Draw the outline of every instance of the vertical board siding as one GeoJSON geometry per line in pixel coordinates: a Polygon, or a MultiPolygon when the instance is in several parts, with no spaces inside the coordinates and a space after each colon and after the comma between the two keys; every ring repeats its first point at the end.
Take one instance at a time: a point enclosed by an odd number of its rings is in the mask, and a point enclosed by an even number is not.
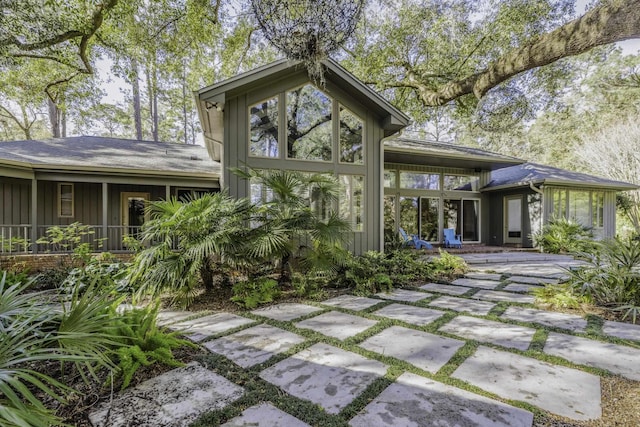
{"type": "Polygon", "coordinates": [[[30,219],[29,214],[31,205],[30,196],[30,181],[10,180],[0,180],[0,191],[2,191],[2,197],[0,200],[0,224],[11,224],[15,225],[26,224],[30,224],[30,219]]]}

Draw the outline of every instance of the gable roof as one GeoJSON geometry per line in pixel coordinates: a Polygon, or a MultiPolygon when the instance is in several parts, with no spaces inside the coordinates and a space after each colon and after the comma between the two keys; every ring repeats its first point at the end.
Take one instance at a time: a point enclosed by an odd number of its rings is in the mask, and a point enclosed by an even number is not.
{"type": "Polygon", "coordinates": [[[470,147],[406,137],[402,136],[384,141],[385,162],[394,163],[423,164],[433,166],[473,169],[492,170],[523,163],[525,161],[517,158],[470,147]]]}
{"type": "Polygon", "coordinates": [[[188,177],[217,178],[220,174],[220,164],[209,158],[206,148],[201,146],[92,136],[78,136],[65,138],[30,140],[0,142],[0,164],[36,170],[79,171],[147,175],[171,175],[188,177]]]}
{"type": "MultiPolygon", "coordinates": [[[[407,126],[410,122],[410,118],[375,91],[367,86],[332,59],[322,61],[325,68],[325,79],[333,82],[349,95],[355,98],[381,118],[381,124],[385,131],[385,136],[391,135],[407,126]]],[[[227,98],[241,92],[246,92],[254,88],[276,80],[285,78],[289,75],[299,72],[304,69],[301,62],[283,59],[198,90],[196,94],[199,101],[213,105],[223,104],[227,98]]],[[[198,102],[199,108],[203,107],[198,102]]]]}
{"type": "Polygon", "coordinates": [[[576,187],[584,187],[617,190],[631,190],[639,188],[637,185],[619,181],[612,180],[582,173],[565,170],[549,166],[528,162],[523,164],[496,170],[491,172],[491,181],[480,190],[483,191],[492,191],[509,188],[533,185],[558,185],[576,187]]]}

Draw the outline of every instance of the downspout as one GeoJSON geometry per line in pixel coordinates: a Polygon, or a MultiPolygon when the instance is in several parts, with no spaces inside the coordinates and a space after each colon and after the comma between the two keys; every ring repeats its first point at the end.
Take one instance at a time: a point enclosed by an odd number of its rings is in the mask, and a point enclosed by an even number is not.
{"type": "MultiPolygon", "coordinates": [[[[400,131],[387,137],[383,137],[380,141],[381,146],[380,149],[380,157],[379,170],[380,182],[378,191],[380,192],[381,198],[379,206],[379,215],[380,219],[378,228],[378,232],[380,237],[380,252],[384,253],[385,242],[384,241],[384,170],[385,141],[395,138],[400,137],[402,133],[402,129],[400,131]]],[[[398,226],[398,221],[397,210],[399,205],[396,201],[396,212],[394,212],[396,226],[398,226]]]]}

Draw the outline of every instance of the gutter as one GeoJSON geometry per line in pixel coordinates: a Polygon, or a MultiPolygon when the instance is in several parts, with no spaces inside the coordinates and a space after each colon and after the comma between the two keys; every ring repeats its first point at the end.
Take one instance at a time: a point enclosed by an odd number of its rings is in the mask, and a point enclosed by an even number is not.
{"type": "Polygon", "coordinates": [[[541,184],[540,188],[536,187],[532,181],[530,182],[529,183],[529,188],[533,191],[537,193],[542,195],[543,194],[545,193],[542,190],[542,186],[541,184]]]}

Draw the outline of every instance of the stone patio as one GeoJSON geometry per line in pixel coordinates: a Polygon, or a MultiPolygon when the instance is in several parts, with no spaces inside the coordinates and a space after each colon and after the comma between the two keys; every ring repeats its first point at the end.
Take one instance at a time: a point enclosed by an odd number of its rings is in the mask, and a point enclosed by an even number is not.
{"type": "Polygon", "coordinates": [[[616,337],[618,338],[631,340],[640,341],[640,324],[632,324],[619,322],[609,321],[605,321],[602,330],[604,334],[616,337]]]}
{"type": "Polygon", "coordinates": [[[469,287],[441,284],[433,283],[429,283],[424,285],[420,286],[420,289],[441,293],[458,296],[464,294],[473,288],[469,287]]]}
{"type": "Polygon", "coordinates": [[[381,301],[377,299],[348,295],[342,295],[322,302],[322,304],[351,310],[356,311],[360,311],[371,307],[374,305],[381,303],[381,301]]]}
{"type": "Polygon", "coordinates": [[[486,290],[480,290],[472,296],[474,298],[492,301],[503,302],[511,302],[516,303],[531,304],[535,301],[535,297],[518,293],[498,291],[486,290]]]}
{"type": "Polygon", "coordinates": [[[318,332],[322,334],[343,340],[356,335],[366,330],[375,325],[377,321],[339,312],[331,311],[297,323],[294,325],[299,328],[308,329],[318,332]]]}
{"type": "Polygon", "coordinates": [[[283,303],[252,311],[251,313],[257,315],[280,321],[290,321],[323,310],[319,308],[310,305],[295,303],[283,303]]]}
{"type": "Polygon", "coordinates": [[[171,324],[168,327],[173,330],[179,331],[185,334],[187,338],[195,342],[199,342],[211,336],[219,334],[255,322],[244,317],[229,313],[217,313],[212,315],[201,317],[194,319],[171,324]]]}
{"type": "Polygon", "coordinates": [[[395,289],[389,293],[379,293],[375,295],[378,297],[384,299],[397,301],[416,302],[428,298],[434,295],[429,293],[423,292],[413,291],[402,289],[395,289]]]}
{"type": "Polygon", "coordinates": [[[479,315],[487,315],[490,311],[497,304],[489,302],[469,299],[446,296],[442,296],[430,302],[429,305],[437,307],[444,308],[460,312],[466,312],[479,315]]]}
{"type": "Polygon", "coordinates": [[[569,330],[575,332],[585,332],[588,322],[580,316],[535,309],[519,307],[509,307],[502,315],[503,318],[517,321],[535,323],[551,327],[555,327],[569,330]]]}
{"type": "Polygon", "coordinates": [[[455,279],[452,283],[453,285],[484,289],[492,290],[501,284],[500,282],[491,280],[486,280],[465,278],[455,279]]]}
{"type": "Polygon", "coordinates": [[[464,316],[458,316],[438,330],[439,331],[482,342],[487,342],[509,348],[515,348],[524,351],[528,349],[536,330],[531,328],[514,325],[479,318],[464,316]]]}
{"type": "Polygon", "coordinates": [[[445,314],[445,312],[431,309],[400,304],[391,304],[372,313],[375,315],[402,321],[419,326],[424,326],[436,320],[445,314]]]}
{"type": "Polygon", "coordinates": [[[234,418],[223,424],[221,427],[312,427],[307,424],[268,403],[262,403],[246,409],[240,416],[234,418]]]}

